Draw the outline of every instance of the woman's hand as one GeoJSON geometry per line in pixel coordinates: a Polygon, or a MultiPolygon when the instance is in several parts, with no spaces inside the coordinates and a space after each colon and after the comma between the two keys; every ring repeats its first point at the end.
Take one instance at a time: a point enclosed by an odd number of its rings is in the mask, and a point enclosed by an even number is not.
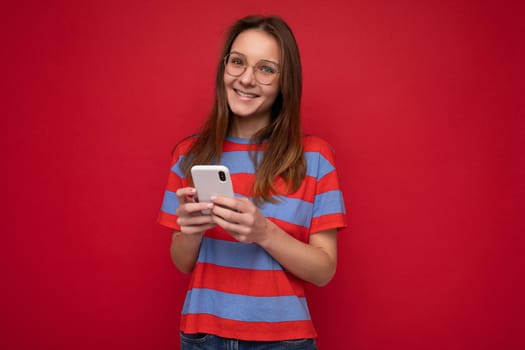
{"type": "Polygon", "coordinates": [[[267,239],[268,235],[268,221],[254,204],[246,198],[230,197],[225,197],[219,196],[212,199],[214,205],[212,211],[214,222],[225,230],[237,240],[244,243],[261,243],[267,239]]]}
{"type": "Polygon", "coordinates": [[[180,232],[187,235],[202,234],[207,230],[212,228],[216,225],[213,221],[212,215],[202,214],[202,210],[209,210],[213,208],[213,203],[203,203],[195,202],[194,199],[197,194],[196,189],[191,187],[185,187],[177,190],[176,194],[179,202],[179,206],[176,211],[178,218],[177,222],[181,228],[180,232]]]}

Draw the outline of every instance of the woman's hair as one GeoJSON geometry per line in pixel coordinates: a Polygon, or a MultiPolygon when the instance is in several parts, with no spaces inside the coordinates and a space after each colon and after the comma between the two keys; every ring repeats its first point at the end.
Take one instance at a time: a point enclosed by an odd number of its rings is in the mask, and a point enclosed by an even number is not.
{"type": "Polygon", "coordinates": [[[221,161],[223,143],[230,130],[232,113],[229,107],[224,82],[224,63],[223,58],[230,52],[232,44],[239,34],[250,29],[262,30],[275,38],[280,47],[280,91],[271,109],[271,119],[269,125],[259,131],[253,136],[252,141],[260,146],[264,146],[264,154],[261,160],[253,154],[252,159],[256,168],[256,178],[254,183],[252,195],[257,204],[262,200],[276,202],[272,195],[278,193],[274,185],[275,181],[280,176],[287,185],[287,191],[295,192],[299,187],[306,173],[306,164],[303,153],[300,119],[300,109],[302,90],[302,77],[300,57],[295,38],[290,28],[281,18],[274,16],[247,16],[235,22],[229,31],[217,66],[215,97],[211,112],[181,164],[182,171],[191,179],[190,172],[191,166],[198,164],[208,164],[221,161]]]}

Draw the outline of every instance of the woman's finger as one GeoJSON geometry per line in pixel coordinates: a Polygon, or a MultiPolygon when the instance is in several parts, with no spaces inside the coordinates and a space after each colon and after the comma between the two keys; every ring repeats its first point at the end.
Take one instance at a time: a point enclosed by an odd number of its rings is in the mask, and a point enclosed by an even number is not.
{"type": "Polygon", "coordinates": [[[184,203],[193,202],[196,194],[196,189],[192,187],[183,187],[185,188],[180,188],[176,191],[176,195],[178,199],[180,204],[184,203]]]}
{"type": "Polygon", "coordinates": [[[210,224],[209,224],[197,226],[181,226],[181,228],[180,232],[183,234],[189,234],[187,235],[196,234],[200,234],[206,231],[215,227],[217,225],[214,223],[210,224]]]}
{"type": "Polygon", "coordinates": [[[238,212],[231,209],[231,208],[218,205],[214,205],[212,212],[215,216],[218,216],[229,222],[237,222],[241,221],[241,214],[238,212]]]}
{"type": "Polygon", "coordinates": [[[195,202],[189,202],[191,203],[186,203],[182,204],[177,208],[176,213],[177,216],[192,215],[206,215],[202,213],[202,212],[206,210],[210,210],[214,207],[214,203],[209,203],[201,202],[203,203],[195,202]]]}
{"type": "Polygon", "coordinates": [[[236,212],[243,213],[253,213],[256,208],[254,204],[247,198],[235,197],[231,197],[217,196],[211,198],[213,203],[223,207],[225,207],[236,212]]]}
{"type": "Polygon", "coordinates": [[[196,226],[208,224],[214,224],[213,216],[209,215],[196,215],[194,216],[180,216],[177,218],[177,222],[179,226],[196,226]]]}

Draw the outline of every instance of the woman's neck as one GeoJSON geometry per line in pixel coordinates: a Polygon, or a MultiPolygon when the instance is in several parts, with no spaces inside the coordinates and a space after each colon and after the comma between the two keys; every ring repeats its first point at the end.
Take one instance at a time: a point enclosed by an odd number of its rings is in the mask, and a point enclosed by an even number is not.
{"type": "Polygon", "coordinates": [[[256,133],[268,125],[270,117],[264,118],[240,117],[234,116],[233,115],[230,136],[238,138],[249,139],[253,137],[256,133]]]}

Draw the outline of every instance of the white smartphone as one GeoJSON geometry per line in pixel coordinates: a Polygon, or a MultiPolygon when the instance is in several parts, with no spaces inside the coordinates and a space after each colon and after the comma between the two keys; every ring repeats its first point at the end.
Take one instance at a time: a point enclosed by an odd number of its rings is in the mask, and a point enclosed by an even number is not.
{"type": "MultiPolygon", "coordinates": [[[[195,188],[197,189],[197,195],[199,202],[210,202],[212,196],[217,196],[217,195],[233,197],[234,196],[231,178],[229,170],[226,166],[220,165],[196,165],[191,168],[191,172],[195,188]]],[[[203,214],[211,214],[210,210],[202,210],[203,214]]]]}

